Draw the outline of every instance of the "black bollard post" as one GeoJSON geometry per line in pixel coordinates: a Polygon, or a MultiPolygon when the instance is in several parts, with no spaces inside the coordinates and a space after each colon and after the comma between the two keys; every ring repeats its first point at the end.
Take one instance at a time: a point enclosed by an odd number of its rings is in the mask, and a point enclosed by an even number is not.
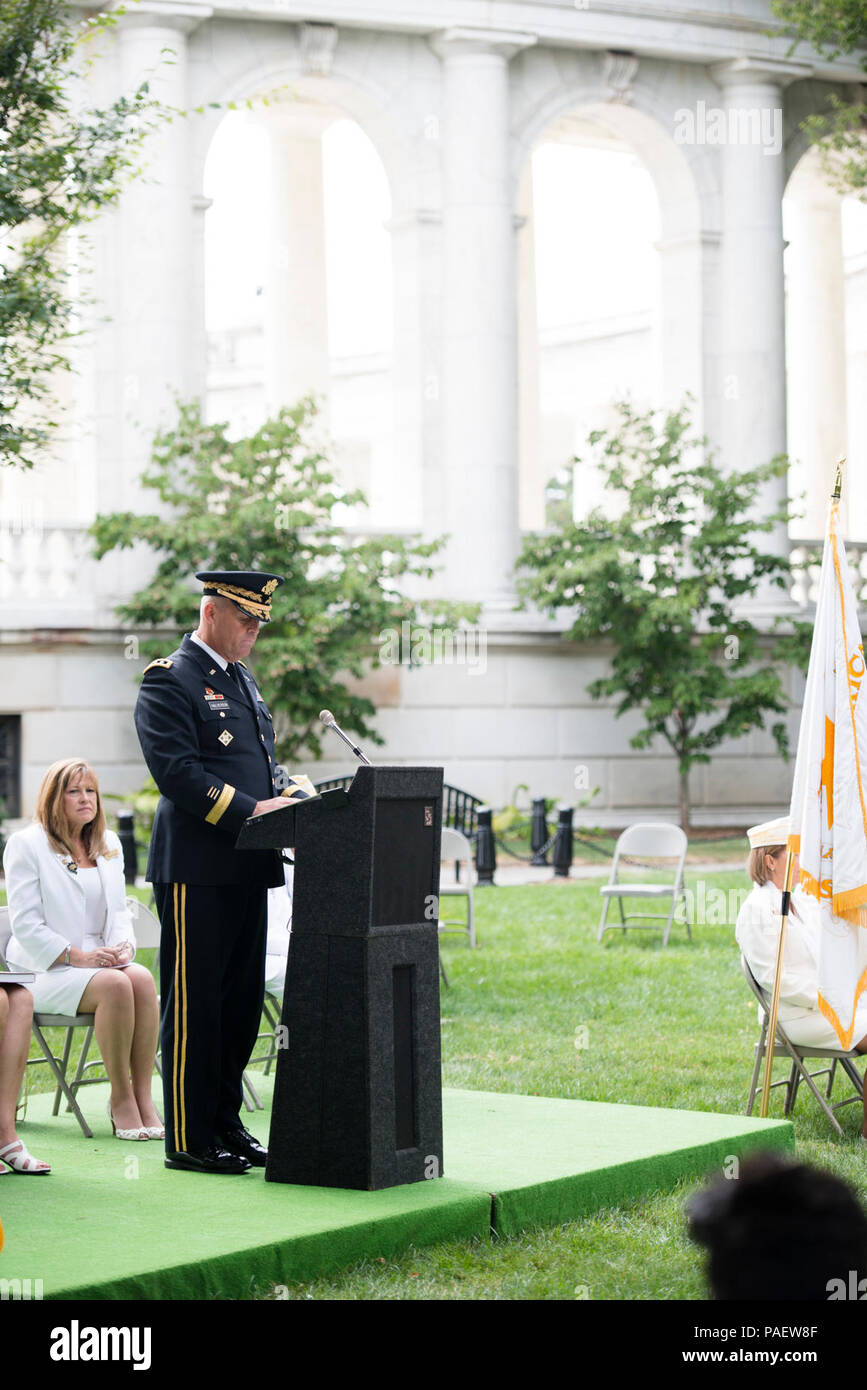
{"type": "Polygon", "coordinates": [[[549,838],[546,817],[546,804],[544,798],[534,798],[532,802],[531,843],[532,857],[530,862],[532,866],[547,866],[548,862],[546,846],[549,838]]]}
{"type": "Polygon", "coordinates": [[[494,873],[496,869],[496,854],[492,824],[492,808],[479,806],[477,814],[476,862],[477,886],[494,886],[494,873]]]}
{"type": "Polygon", "coordinates": [[[118,833],[123,852],[125,882],[134,886],[136,880],[138,867],[137,860],[137,852],[134,833],[134,813],[130,810],[125,809],[117,811],[118,833]]]}
{"type": "Polygon", "coordinates": [[[553,861],[555,876],[568,878],[573,858],[573,827],[572,823],[574,811],[573,807],[561,807],[559,811],[557,834],[553,849],[553,861]]]}

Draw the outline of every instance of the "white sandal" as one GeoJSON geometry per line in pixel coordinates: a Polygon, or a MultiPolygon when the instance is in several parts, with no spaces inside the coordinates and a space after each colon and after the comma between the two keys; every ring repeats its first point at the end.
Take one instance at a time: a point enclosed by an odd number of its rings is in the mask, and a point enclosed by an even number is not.
{"type": "Polygon", "coordinates": [[[136,1141],[147,1141],[148,1135],[144,1126],[134,1129],[118,1129],[115,1124],[111,1109],[110,1098],[107,1102],[107,1115],[110,1120],[114,1137],[125,1142],[136,1141]]]}
{"type": "Polygon", "coordinates": [[[50,1173],[50,1166],[42,1161],[35,1159],[27,1150],[21,1140],[15,1140],[0,1149],[0,1165],[4,1165],[8,1171],[30,1175],[42,1175],[50,1173]]]}

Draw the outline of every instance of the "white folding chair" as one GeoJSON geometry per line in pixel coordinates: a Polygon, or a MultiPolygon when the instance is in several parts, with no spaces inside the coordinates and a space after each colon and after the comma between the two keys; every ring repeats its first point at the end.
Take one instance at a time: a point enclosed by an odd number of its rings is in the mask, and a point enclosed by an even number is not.
{"type": "MultiPolygon", "coordinates": [[[[74,1028],[86,1028],[81,1057],[86,1058],[92,1036],[94,1018],[93,1014],[64,1015],[38,1014],[34,1012],[32,1023],[32,1032],[43,1054],[42,1058],[30,1058],[27,1065],[38,1065],[45,1061],[49,1066],[56,1082],[53,1115],[58,1115],[61,1094],[65,1097],[68,1109],[72,1111],[86,1137],[92,1138],[93,1134],[75,1099],[75,1090],[79,1084],[84,1084],[78,1076],[81,1069],[81,1059],[72,1085],[66,1080],[74,1028]],[[62,1056],[57,1058],[41,1029],[55,1027],[65,1029],[64,1046],[62,1056]]],[[[0,912],[0,964],[5,964],[5,955],[11,931],[8,907],[1,907],[0,912]]]]}
{"type": "Polygon", "coordinates": [[[597,938],[600,942],[606,930],[618,927],[625,931],[630,927],[641,929],[658,930],[656,923],[662,920],[665,924],[662,946],[667,945],[674,916],[679,903],[682,898],[688,938],[691,939],[688,908],[683,882],[684,866],[688,843],[685,833],[679,826],[667,823],[648,822],[631,825],[619,837],[615,850],[609,882],[600,889],[604,902],[597,938]],[[645,861],[643,867],[658,867],[645,862],[654,859],[668,862],[659,864],[659,868],[671,868],[670,861],[675,860],[672,883],[641,883],[619,880],[618,873],[621,859],[628,857],[645,861]],[[623,898],[650,898],[670,901],[669,913],[638,912],[624,915],[623,898]],[[620,916],[620,922],[607,923],[609,905],[612,898],[617,900],[620,916]]]}
{"type": "Polygon", "coordinates": [[[454,884],[440,884],[440,906],[443,898],[465,898],[467,907],[466,917],[455,919],[440,917],[437,928],[441,932],[458,932],[467,934],[471,949],[476,946],[474,921],[473,878],[474,870],[472,848],[468,839],[458,831],[449,827],[442,827],[441,860],[465,866],[466,874],[464,883],[459,880],[459,871],[456,867],[456,879],[454,884]]]}
{"type": "MultiPolygon", "coordinates": [[[[773,1057],[786,1057],[791,1063],[789,1074],[786,1078],[771,1082],[771,1089],[786,1086],[784,1116],[788,1116],[794,1107],[800,1082],[804,1080],[837,1133],[844,1134],[834,1112],[841,1107],[862,1101],[863,1078],[853,1063],[863,1055],[856,1051],[800,1045],[790,1040],[778,1017],[773,1057]],[[852,1084],[855,1094],[829,1104],[838,1063],[852,1084]],[[831,1064],[811,1072],[804,1064],[807,1059],[823,1060],[831,1064]],[[828,1077],[824,1098],[815,1084],[815,1078],[828,1077]]],[[[758,1088],[759,1075],[766,1055],[768,1030],[770,1019],[770,997],[754,976],[746,958],[741,954],[741,965],[746,980],[762,1011],[762,1021],[759,1039],[755,1046],[755,1058],[746,1112],[747,1116],[751,1115],[758,1088]]]]}
{"type": "MultiPolygon", "coordinates": [[[[268,1076],[277,1054],[278,1046],[277,1030],[280,1025],[282,1010],[282,1003],[275,995],[266,989],[263,1002],[263,1013],[268,1026],[267,1031],[260,1032],[257,1037],[257,1045],[261,1042],[266,1045],[266,1050],[250,1057],[248,1066],[264,1063],[264,1075],[268,1076]]],[[[245,1071],[243,1082],[253,1090],[245,1071]]]]}
{"type": "MultiPolygon", "coordinates": [[[[101,1058],[88,1058],[92,1041],[94,1016],[90,1013],[71,1016],[34,1013],[33,1032],[57,1080],[52,1113],[58,1115],[61,1095],[65,1096],[68,1110],[73,1111],[88,1138],[93,1136],[75,1100],[76,1092],[83,1085],[104,1083],[105,1076],[88,1076],[87,1072],[92,1068],[103,1068],[101,1058]],[[75,1073],[71,1081],[66,1080],[74,1027],[86,1028],[75,1073]],[[48,1027],[61,1027],[66,1029],[63,1054],[59,1059],[54,1056],[41,1030],[48,1027]]],[[[155,969],[159,969],[160,925],[154,913],[133,896],[127,896],[126,905],[131,914],[137,949],[156,948],[155,969]]],[[[155,1061],[157,1071],[161,1073],[159,1054],[155,1061]]]]}

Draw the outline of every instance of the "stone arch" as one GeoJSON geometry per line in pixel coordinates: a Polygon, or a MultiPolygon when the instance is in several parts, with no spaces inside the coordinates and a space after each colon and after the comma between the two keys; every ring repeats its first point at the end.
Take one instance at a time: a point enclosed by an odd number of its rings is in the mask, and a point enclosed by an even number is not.
{"type": "MultiPolygon", "coordinates": [[[[336,120],[350,119],[360,128],[381,163],[391,200],[391,275],[393,287],[406,281],[407,236],[402,227],[401,209],[413,206],[413,180],[419,178],[416,166],[387,106],[388,96],[375,83],[351,70],[351,52],[342,67],[337,60],[328,76],[303,71],[300,54],[287,48],[270,62],[257,62],[217,80],[210,76],[205,89],[195,93],[196,106],[205,106],[193,146],[191,186],[203,209],[208,205],[202,195],[207,158],[229,103],[242,108],[259,95],[287,85],[287,111],[297,106],[300,116],[321,115],[323,132],[336,120]],[[220,103],[220,109],[210,110],[211,101],[220,103]]],[[[376,403],[373,426],[359,420],[345,435],[339,431],[333,437],[339,451],[336,457],[348,486],[361,486],[372,506],[370,524],[395,524],[395,518],[379,514],[397,493],[394,475],[399,457],[406,459],[411,452],[404,441],[412,426],[402,420],[406,407],[401,382],[403,347],[408,335],[406,293],[401,297],[394,293],[392,366],[380,365],[373,381],[376,403]]],[[[323,395],[323,388],[334,401],[338,379],[331,377],[326,387],[313,388],[322,406],[321,422],[330,435],[333,422],[323,395]]],[[[280,360],[274,361],[274,340],[272,336],[266,362],[266,405],[274,402],[267,378],[281,375],[280,360]]],[[[328,346],[326,335],[320,359],[320,379],[327,379],[328,346]]],[[[413,485],[420,490],[419,467],[413,471],[413,485]]],[[[359,512],[358,524],[364,526],[367,513],[359,512]]],[[[275,110],[276,102],[270,102],[266,114],[275,110]]]]}
{"type": "MultiPolygon", "coordinates": [[[[707,430],[704,335],[707,258],[715,254],[719,237],[719,192],[716,173],[704,150],[676,145],[671,128],[671,110],[666,110],[667,122],[637,85],[631,103],[610,101],[610,94],[598,85],[551,91],[535,104],[516,139],[513,172],[517,192],[537,141],[563,116],[574,114],[619,137],[638,156],[654,184],[660,211],[660,236],[656,244],[660,259],[660,317],[657,337],[661,399],[654,404],[675,405],[689,392],[695,399],[696,425],[707,430]]],[[[541,452],[538,441],[539,391],[531,370],[521,372],[522,445],[521,450],[521,488],[525,515],[539,522],[541,476],[533,476],[533,461],[541,452]]],[[[522,323],[522,365],[532,362],[532,348],[527,345],[527,314],[522,323]]]]}
{"type": "Polygon", "coordinates": [[[833,93],[844,99],[851,99],[851,87],[808,79],[794,82],[786,93],[786,126],[784,140],[784,194],[791,177],[811,147],[810,133],[805,127],[805,121],[808,116],[830,111],[830,98],[833,93]]]}
{"type": "Polygon", "coordinates": [[[719,222],[718,206],[719,188],[715,171],[703,150],[677,145],[666,122],[671,113],[661,108],[635,83],[630,103],[611,101],[608,89],[596,84],[582,88],[559,88],[540,99],[534,106],[518,135],[515,146],[514,176],[516,187],[524,166],[540,136],[560,117],[569,113],[579,114],[611,130],[634,148],[651,174],[659,194],[663,238],[717,231],[719,222]]]}
{"type": "Polygon", "coordinates": [[[413,176],[411,152],[388,114],[388,96],[374,84],[336,64],[328,76],[305,72],[297,55],[294,63],[289,55],[269,63],[256,63],[220,81],[209,81],[205,89],[193,94],[190,105],[206,107],[194,135],[192,162],[192,187],[201,193],[205,163],[215,132],[231,102],[242,104],[266,93],[275,91],[285,84],[291,84],[292,92],[303,104],[328,108],[357,122],[370,139],[383,163],[392,193],[394,216],[402,211],[413,176]],[[219,103],[221,110],[208,109],[211,102],[219,103]]]}

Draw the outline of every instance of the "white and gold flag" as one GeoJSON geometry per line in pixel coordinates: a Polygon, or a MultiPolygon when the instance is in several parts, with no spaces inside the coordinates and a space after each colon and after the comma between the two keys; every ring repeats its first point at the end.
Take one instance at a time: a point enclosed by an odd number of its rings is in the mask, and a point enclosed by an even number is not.
{"type": "Polygon", "coordinates": [[[800,855],[800,884],[819,904],[821,919],[818,1005],[847,1051],[853,1045],[854,1013],[867,984],[867,687],[863,649],[855,598],[843,543],[838,533],[839,501],[832,498],[829,509],[812,646],[805,693],[792,792],[789,848],[800,855]]]}

